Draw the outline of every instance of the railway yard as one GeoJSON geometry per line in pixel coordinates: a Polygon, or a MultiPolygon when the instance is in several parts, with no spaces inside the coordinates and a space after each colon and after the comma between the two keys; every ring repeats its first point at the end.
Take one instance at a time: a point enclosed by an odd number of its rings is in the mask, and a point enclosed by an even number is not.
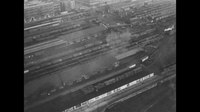
{"type": "MultiPolygon", "coordinates": [[[[149,0],[148,2],[144,0],[139,1],[137,0],[127,2],[110,5],[75,12],[50,18],[45,20],[38,21],[34,23],[29,23],[24,25],[24,108],[25,112],[89,112],[85,106],[93,105],[94,102],[101,102],[100,98],[96,101],[90,101],[98,96],[103,97],[102,103],[115,102],[131,91],[136,91],[134,90],[129,90],[128,88],[135,88],[130,85],[133,80],[142,79],[137,82],[136,80],[136,85],[144,84],[145,89],[145,84],[160,84],[175,74],[176,70],[176,2],[173,0],[149,0]],[[118,93],[115,89],[127,84],[127,88],[128,89],[121,88],[118,93]],[[115,90],[114,91],[110,97],[109,91],[115,90]],[[120,95],[115,95],[121,93],[120,95]]],[[[100,106],[98,112],[102,112],[105,111],[106,106],[100,106]]],[[[144,87],[143,86],[138,86],[139,90],[144,87]]]]}

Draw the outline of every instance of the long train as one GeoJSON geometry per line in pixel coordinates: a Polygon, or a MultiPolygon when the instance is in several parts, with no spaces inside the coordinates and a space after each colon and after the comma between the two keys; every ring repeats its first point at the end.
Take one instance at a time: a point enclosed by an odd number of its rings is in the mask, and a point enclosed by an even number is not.
{"type": "MultiPolygon", "coordinates": [[[[131,86],[135,85],[144,81],[154,76],[156,74],[152,73],[143,77],[128,83],[115,89],[100,95],[90,99],[75,106],[73,106],[70,108],[66,109],[63,111],[61,112],[71,112],[78,109],[82,108],[87,105],[90,105],[92,103],[102,99],[111,95],[118,92],[131,86]]],[[[158,84],[158,85],[159,85],[164,82],[173,78],[177,76],[175,75],[177,74],[173,75],[174,73],[173,71],[173,74],[167,74],[165,73],[166,75],[164,79],[159,81],[158,84]]],[[[152,85],[152,87],[146,88],[143,90],[136,93],[136,94],[141,93],[144,91],[145,91],[153,87],[152,85]]],[[[170,69],[171,68],[175,68],[173,67],[177,65],[173,65],[169,64],[172,65],[168,68],[170,69]]],[[[157,84],[156,82],[156,85],[153,86],[156,86],[157,84]]]]}
{"type": "Polygon", "coordinates": [[[145,80],[146,80],[154,76],[154,73],[152,73],[143,77],[128,83],[129,84],[126,84],[115,89],[100,95],[88,100],[84,102],[82,102],[82,103],[67,109],[61,112],[72,112],[74,110],[78,109],[82,107],[90,104],[94,102],[109,96],[114,94],[115,93],[116,93],[125,89],[132,86],[142,82],[145,80]]]}

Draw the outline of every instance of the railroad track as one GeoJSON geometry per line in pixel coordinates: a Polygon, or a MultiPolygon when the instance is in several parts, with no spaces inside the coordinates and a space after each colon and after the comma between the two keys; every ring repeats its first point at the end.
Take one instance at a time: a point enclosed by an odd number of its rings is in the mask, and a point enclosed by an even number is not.
{"type": "Polygon", "coordinates": [[[25,41],[24,44],[25,47],[40,43],[45,41],[55,39],[60,37],[58,36],[60,36],[72,33],[78,31],[83,30],[94,26],[92,25],[93,26],[87,25],[77,28],[69,30],[66,28],[60,29],[56,31],[50,32],[52,33],[43,34],[43,36],[38,35],[40,36],[34,39],[31,37],[28,38],[23,41],[25,41]]]}
{"type": "MultiPolygon", "coordinates": [[[[83,55],[73,58],[74,59],[68,58],[66,59],[59,62],[55,64],[45,68],[45,71],[44,69],[33,72],[30,74],[25,75],[25,82],[29,82],[28,81],[45,75],[50,74],[65,68],[74,66],[81,63],[86,62],[97,57],[97,56],[107,54],[105,53],[113,52],[113,51],[108,49],[108,46],[106,46],[102,48],[101,49],[97,47],[98,49],[90,54],[90,53],[83,54],[83,55]],[[39,72],[44,71],[41,73],[39,72]]],[[[135,45],[135,43],[130,43],[132,44],[128,45],[126,43],[121,46],[116,47],[114,50],[122,48],[129,47],[129,49],[131,49],[143,46],[145,46],[141,44],[145,44],[143,43],[140,44],[142,45],[135,45]]]]}
{"type": "MultiPolygon", "coordinates": [[[[69,57],[67,56],[72,57],[74,56],[69,56],[75,53],[76,53],[76,54],[80,52],[78,51],[86,50],[91,49],[89,48],[95,47],[99,45],[99,46],[102,45],[103,41],[97,41],[94,43],[90,43],[83,47],[79,47],[74,50],[70,50],[66,51],[64,48],[61,52],[63,52],[55,56],[46,57],[46,58],[35,61],[34,60],[34,64],[36,64],[46,62],[49,60],[55,59],[61,57],[69,57]]],[[[33,64],[30,63],[32,62],[27,62],[24,64],[25,68],[31,67],[33,64]]],[[[82,51],[85,52],[87,51],[82,51]]]]}

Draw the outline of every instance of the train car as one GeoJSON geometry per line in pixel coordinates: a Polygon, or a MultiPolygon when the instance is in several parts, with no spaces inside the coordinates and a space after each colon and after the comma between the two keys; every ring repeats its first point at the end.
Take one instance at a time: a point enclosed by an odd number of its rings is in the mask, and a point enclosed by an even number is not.
{"type": "Polygon", "coordinates": [[[142,71],[142,67],[141,66],[134,69],[135,74],[136,73],[138,73],[142,71]]]}
{"type": "Polygon", "coordinates": [[[165,29],[164,28],[164,32],[170,31],[174,29],[174,25],[172,25],[172,26],[165,29]]]}
{"type": "Polygon", "coordinates": [[[60,15],[66,15],[70,13],[71,13],[73,12],[64,11],[60,13],[62,14],[60,15]]]}
{"type": "Polygon", "coordinates": [[[109,80],[104,82],[106,85],[109,85],[115,82],[116,80],[117,79],[113,78],[109,80]]]}
{"type": "Polygon", "coordinates": [[[73,92],[73,94],[71,94],[73,98],[80,98],[84,96],[84,93],[80,90],[76,90],[78,91],[73,92]]]}
{"type": "Polygon", "coordinates": [[[95,87],[95,88],[97,91],[102,88],[106,86],[105,85],[104,83],[98,83],[95,87]]]}
{"type": "Polygon", "coordinates": [[[25,47],[27,43],[30,43],[34,41],[32,37],[28,38],[25,38],[24,41],[25,47]]]}
{"type": "Polygon", "coordinates": [[[149,59],[149,56],[145,56],[141,58],[142,63],[143,62],[149,59]]]}
{"type": "Polygon", "coordinates": [[[126,77],[123,75],[121,75],[117,78],[120,80],[124,79],[126,77]]]}
{"type": "Polygon", "coordinates": [[[86,94],[93,92],[95,89],[93,85],[88,85],[90,86],[87,86],[81,89],[81,91],[85,92],[83,93],[86,94]]]}
{"type": "Polygon", "coordinates": [[[142,51],[142,48],[136,48],[138,49],[134,49],[119,55],[118,55],[114,57],[118,60],[120,60],[133,55],[140,51],[142,51]]]}

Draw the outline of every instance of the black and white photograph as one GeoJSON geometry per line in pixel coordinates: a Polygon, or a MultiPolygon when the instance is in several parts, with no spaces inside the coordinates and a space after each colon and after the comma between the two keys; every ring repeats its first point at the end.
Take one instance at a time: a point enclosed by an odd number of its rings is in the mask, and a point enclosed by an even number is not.
{"type": "Polygon", "coordinates": [[[24,112],[176,112],[176,0],[24,0],[24,83],[23,100],[24,112]]]}

